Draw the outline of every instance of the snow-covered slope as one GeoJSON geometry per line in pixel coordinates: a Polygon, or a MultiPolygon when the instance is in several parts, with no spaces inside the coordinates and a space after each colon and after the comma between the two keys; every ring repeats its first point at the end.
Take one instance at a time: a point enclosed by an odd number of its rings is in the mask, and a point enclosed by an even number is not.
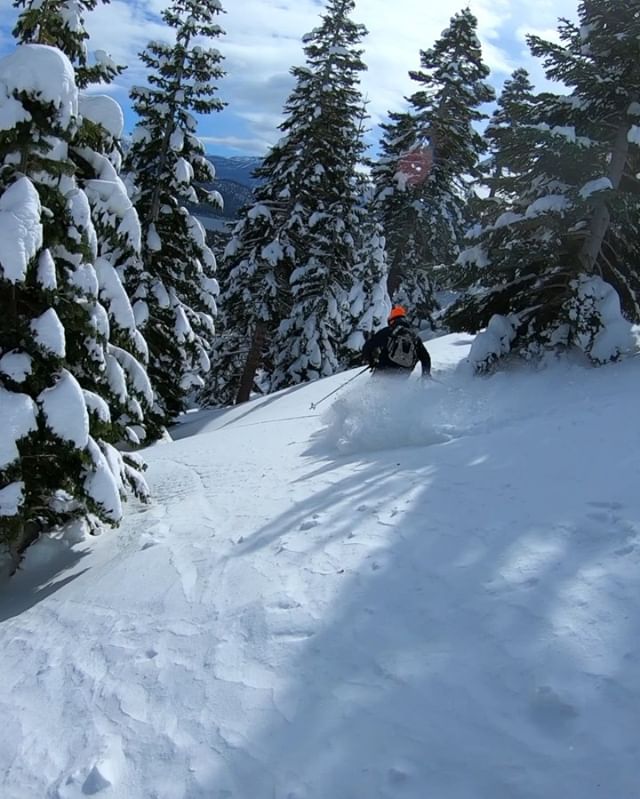
{"type": "Polygon", "coordinates": [[[309,407],[346,379],[340,375],[226,411],[192,414],[174,431],[177,441],[147,451],[154,504],[130,507],[124,528],[87,545],[51,542],[35,547],[23,571],[0,597],[0,795],[5,799],[78,799],[86,795],[122,799],[628,799],[638,795],[640,739],[637,708],[640,697],[640,420],[637,413],[638,359],[596,370],[563,364],[536,374],[525,371],[473,380],[452,368],[469,351],[468,337],[452,336],[428,343],[440,383],[391,384],[363,375],[315,409],[309,407]]]}

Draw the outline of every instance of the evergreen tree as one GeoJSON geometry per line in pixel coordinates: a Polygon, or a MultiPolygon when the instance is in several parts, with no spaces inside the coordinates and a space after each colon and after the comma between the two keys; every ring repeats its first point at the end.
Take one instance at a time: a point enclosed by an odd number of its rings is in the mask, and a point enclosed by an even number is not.
{"type": "Polygon", "coordinates": [[[98,297],[99,287],[96,273],[97,243],[87,196],[78,186],[68,151],[77,132],[78,97],[71,63],[58,49],[36,44],[20,46],[0,62],[0,114],[6,123],[0,133],[0,385],[0,417],[5,425],[0,450],[0,540],[8,547],[16,563],[22,550],[43,531],[76,518],[93,526],[100,521],[116,525],[122,515],[121,496],[127,481],[145,491],[138,470],[123,460],[110,441],[113,434],[109,408],[98,392],[110,363],[108,316],[98,297]]]}
{"type": "Polygon", "coordinates": [[[640,205],[638,195],[639,191],[635,176],[640,173],[640,164],[622,178],[626,188],[624,194],[617,199],[609,228],[603,242],[599,260],[603,279],[616,288],[625,317],[636,324],[640,324],[640,272],[635,266],[639,257],[638,246],[640,239],[640,205]]]}
{"type": "Polygon", "coordinates": [[[353,0],[330,0],[320,26],[305,37],[306,66],[292,69],[296,84],[285,105],[281,140],[271,149],[256,175],[262,179],[251,204],[244,210],[227,251],[223,300],[228,323],[216,361],[213,394],[247,400],[262,367],[264,388],[270,390],[333,372],[353,358],[356,339],[349,340],[354,327],[374,324],[375,316],[358,295],[360,280],[372,285],[381,263],[370,247],[380,247],[380,238],[371,237],[365,247],[361,231],[362,216],[360,180],[357,171],[363,152],[363,103],[357,86],[358,74],[364,69],[358,44],[366,31],[348,17],[354,6],[353,0]],[[356,310],[358,300],[363,305],[362,312],[356,310]]]}
{"type": "MultiPolygon", "coordinates": [[[[136,326],[126,289],[126,273],[140,269],[140,229],[138,220],[119,174],[121,165],[120,141],[124,124],[122,110],[112,98],[92,93],[79,93],[79,109],[82,120],[73,138],[69,153],[74,164],[77,182],[89,197],[96,238],[97,258],[94,264],[98,278],[100,299],[108,314],[109,338],[105,368],[94,390],[109,406],[109,430],[103,418],[94,420],[103,426],[103,435],[113,443],[139,444],[144,437],[144,414],[152,402],[152,391],[145,368],[147,345],[136,326]]],[[[74,66],[76,86],[84,88],[95,82],[109,82],[122,71],[104,52],[99,52],[95,65],[89,67],[84,14],[97,6],[97,0],[51,0],[43,4],[32,0],[16,0],[14,5],[25,9],[20,15],[14,32],[21,43],[37,43],[55,46],[65,54],[74,66]]]]}
{"type": "Polygon", "coordinates": [[[460,259],[469,269],[471,291],[449,314],[450,323],[457,327],[491,328],[479,340],[473,358],[481,370],[489,367],[503,354],[515,350],[531,357],[551,349],[574,347],[585,352],[595,364],[617,358],[628,343],[628,327],[620,314],[618,294],[601,276],[605,276],[631,297],[635,296],[633,271],[619,259],[607,257],[607,248],[623,242],[624,257],[633,257],[617,216],[628,219],[637,203],[630,192],[633,159],[638,158],[634,133],[640,108],[637,103],[640,87],[637,66],[640,3],[623,8],[616,3],[580,3],[580,27],[565,20],[560,23],[560,45],[530,36],[533,54],[543,57],[549,78],[561,81],[573,90],[569,95],[540,95],[529,126],[524,126],[518,135],[520,158],[528,163],[515,184],[513,208],[475,231],[475,245],[460,259]]]}
{"type": "Polygon", "coordinates": [[[97,256],[95,265],[99,286],[99,297],[108,314],[109,326],[108,360],[105,378],[97,389],[109,405],[112,422],[120,427],[118,439],[136,447],[147,438],[145,420],[152,406],[154,397],[146,366],[148,359],[148,346],[137,325],[128,292],[142,271],[140,222],[120,175],[121,159],[119,144],[123,126],[122,112],[117,103],[109,97],[96,95],[81,95],[79,105],[83,121],[70,152],[76,167],[77,178],[88,197],[97,240],[97,256]]]}
{"type": "Polygon", "coordinates": [[[255,174],[262,181],[255,190],[252,204],[241,211],[241,218],[224,253],[221,305],[224,309],[224,324],[221,338],[216,344],[214,359],[215,367],[203,397],[208,403],[221,404],[248,401],[256,379],[256,372],[263,365],[278,324],[287,312],[290,301],[288,283],[294,262],[294,245],[289,231],[290,217],[289,212],[295,192],[291,181],[295,171],[289,157],[291,152],[281,143],[272,148],[255,174]]]}
{"type": "Polygon", "coordinates": [[[357,257],[353,272],[353,285],[348,298],[349,326],[351,332],[345,342],[342,361],[354,366],[361,363],[362,348],[369,335],[384,325],[391,307],[387,291],[387,276],[388,272],[384,237],[381,224],[376,217],[373,204],[375,193],[373,185],[362,176],[360,180],[361,186],[360,202],[355,210],[359,219],[357,234],[357,257]]]}
{"type": "MultiPolygon", "coordinates": [[[[516,211],[521,201],[520,192],[526,190],[527,175],[530,167],[530,157],[526,143],[526,129],[535,123],[537,112],[537,103],[527,70],[517,69],[505,83],[484,135],[489,155],[480,165],[480,191],[473,190],[466,208],[467,226],[466,241],[475,241],[483,223],[488,224],[510,212],[516,211]]],[[[464,250],[450,274],[451,285],[454,289],[469,282],[475,250],[464,250]]]]}
{"type": "Polygon", "coordinates": [[[386,141],[383,152],[388,164],[377,180],[389,250],[389,292],[395,302],[401,298],[418,303],[421,317],[428,321],[436,303],[432,295],[434,267],[453,264],[458,253],[464,229],[464,213],[470,183],[478,176],[478,159],[484,148],[483,139],[473,126],[487,117],[478,108],[495,97],[493,90],[485,81],[490,71],[482,60],[481,47],[476,34],[477,20],[466,8],[452,18],[449,26],[429,51],[421,51],[421,69],[410,73],[411,78],[421,86],[409,99],[410,108],[407,114],[395,115],[385,133],[386,141]],[[408,166],[422,162],[421,173],[412,172],[408,166]]]}
{"type": "Polygon", "coordinates": [[[213,336],[218,286],[214,276],[216,264],[201,224],[188,212],[186,204],[197,201],[221,202],[218,194],[205,191],[200,184],[214,180],[214,169],[205,156],[202,144],[195,135],[196,123],[192,113],[207,114],[221,109],[223,104],[216,96],[216,82],[223,74],[220,64],[222,57],[216,48],[202,46],[201,39],[218,38],[223,32],[215,19],[223,11],[218,0],[175,0],[162,14],[164,21],[175,30],[176,44],[152,42],[140,56],[148,69],[149,86],[133,88],[132,97],[139,119],[126,162],[136,186],[134,202],[141,220],[143,274],[131,276],[134,284],[134,311],[149,346],[149,372],[157,397],[151,419],[151,434],[159,436],[165,424],[185,409],[192,392],[203,385],[203,376],[210,369],[209,353],[213,336]]]}
{"type": "Polygon", "coordinates": [[[406,306],[411,323],[417,327],[430,326],[433,314],[437,307],[430,270],[423,257],[429,246],[427,227],[419,222],[418,191],[432,169],[432,157],[430,147],[417,144],[418,136],[415,120],[409,113],[393,113],[389,114],[390,122],[382,125],[381,156],[371,169],[376,188],[375,204],[376,214],[380,219],[386,243],[386,251],[389,267],[387,289],[395,303],[406,306]]]}
{"type": "Polygon", "coordinates": [[[513,198],[517,192],[518,182],[522,172],[529,164],[522,162],[519,134],[523,125],[532,125],[536,101],[528,72],[521,68],[514,71],[510,79],[505,82],[494,112],[485,131],[484,136],[489,152],[489,157],[481,164],[483,181],[490,187],[490,198],[498,197],[507,200],[513,198]]]}
{"type": "Polygon", "coordinates": [[[359,87],[359,75],[365,69],[359,45],[367,31],[349,17],[355,6],[354,0],[329,0],[319,26],[305,37],[306,66],[292,70],[297,83],[285,107],[287,118],[282,126],[286,139],[282,147],[295,154],[294,203],[288,224],[295,247],[295,266],[289,277],[291,300],[289,313],[281,322],[272,347],[274,368],[270,386],[275,389],[333,374],[342,367],[341,352],[350,333],[351,318],[349,300],[354,284],[356,266],[358,262],[357,233],[359,222],[357,165],[362,159],[364,146],[362,139],[363,102],[359,87]]]}

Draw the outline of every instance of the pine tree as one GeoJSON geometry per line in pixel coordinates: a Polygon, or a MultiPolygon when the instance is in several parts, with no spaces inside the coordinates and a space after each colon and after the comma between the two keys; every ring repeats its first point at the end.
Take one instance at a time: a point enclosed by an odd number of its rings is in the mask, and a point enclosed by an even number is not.
{"type": "Polygon", "coordinates": [[[384,236],[381,224],[376,217],[374,206],[375,189],[373,185],[361,175],[360,180],[360,201],[356,209],[358,217],[357,257],[353,272],[353,284],[348,298],[349,328],[351,332],[345,342],[341,360],[345,363],[355,366],[361,363],[362,347],[370,334],[384,325],[391,307],[387,290],[387,279],[388,271],[384,236]]]}
{"type": "Polygon", "coordinates": [[[295,192],[290,178],[295,171],[281,142],[270,150],[256,174],[262,181],[255,190],[252,203],[241,211],[241,218],[224,253],[221,304],[224,309],[224,326],[214,354],[214,370],[202,399],[210,403],[223,404],[247,401],[255,383],[257,370],[262,366],[279,322],[286,314],[290,303],[288,281],[294,262],[294,247],[288,227],[290,220],[289,212],[295,192]]]}
{"type": "Polygon", "coordinates": [[[434,295],[436,267],[453,264],[458,253],[464,229],[464,214],[470,182],[477,177],[479,157],[484,148],[483,139],[473,126],[487,117],[478,108],[495,97],[493,90],[485,81],[490,71],[482,61],[481,47],[476,34],[477,20],[466,8],[452,18],[449,26],[431,49],[420,52],[421,69],[410,73],[411,78],[421,86],[409,99],[409,113],[392,115],[390,125],[386,127],[383,148],[383,162],[377,176],[378,194],[387,238],[389,263],[389,292],[395,301],[404,300],[417,305],[419,317],[428,324],[436,304],[434,295]],[[420,166],[420,172],[411,169],[417,162],[420,166]]]}
{"type": "Polygon", "coordinates": [[[136,185],[134,202],[141,220],[143,273],[132,278],[135,284],[134,311],[149,346],[149,372],[157,397],[151,420],[152,434],[157,436],[171,419],[184,410],[192,393],[203,385],[203,376],[210,369],[209,353],[213,336],[218,286],[214,276],[216,264],[201,224],[187,210],[186,204],[197,201],[220,202],[219,195],[204,190],[200,184],[212,181],[216,174],[195,134],[196,123],[192,113],[207,114],[221,109],[223,104],[216,96],[216,81],[224,74],[220,65],[222,57],[217,49],[204,47],[200,39],[218,38],[223,32],[215,19],[223,11],[218,0],[175,0],[162,16],[167,25],[175,30],[176,44],[152,42],[140,56],[148,70],[149,87],[134,87],[132,97],[139,119],[126,163],[136,185]]]}
{"type": "Polygon", "coordinates": [[[77,132],[78,97],[72,64],[57,48],[24,44],[0,62],[0,115],[11,122],[0,133],[0,412],[5,427],[0,450],[0,538],[15,560],[40,532],[75,519],[95,525],[100,521],[116,525],[122,514],[121,499],[126,481],[139,484],[137,472],[127,465],[109,441],[112,431],[109,408],[97,391],[109,362],[109,318],[98,297],[99,287],[95,267],[97,244],[87,196],[78,186],[68,151],[77,132]]]}
{"type": "Polygon", "coordinates": [[[485,223],[489,225],[498,218],[506,219],[508,213],[517,213],[522,201],[521,192],[526,191],[531,158],[528,145],[535,147],[535,142],[526,132],[536,121],[539,106],[526,70],[518,68],[505,83],[484,135],[489,154],[480,164],[479,190],[472,191],[466,211],[468,223],[465,244],[474,243],[463,250],[450,274],[451,285],[454,290],[472,283],[477,275],[476,255],[481,270],[487,258],[475,246],[485,223]]]}
{"type": "Polygon", "coordinates": [[[95,95],[81,95],[79,104],[83,122],[70,153],[76,166],[76,175],[89,200],[97,241],[97,257],[95,263],[99,286],[99,297],[108,314],[109,326],[108,358],[105,379],[97,389],[109,405],[112,422],[120,427],[118,440],[136,446],[146,440],[145,419],[152,407],[154,395],[146,368],[148,357],[147,344],[136,323],[128,292],[142,271],[140,222],[120,175],[121,157],[119,144],[123,125],[121,108],[110,97],[95,95]]]}
{"type": "Polygon", "coordinates": [[[354,6],[353,0],[330,0],[320,26],[304,38],[307,65],[291,69],[297,82],[285,105],[281,140],[271,149],[256,175],[261,179],[251,204],[245,208],[227,251],[223,299],[228,324],[216,360],[216,373],[209,394],[247,400],[260,370],[265,391],[334,372],[353,358],[355,339],[349,340],[355,325],[361,328],[376,318],[366,306],[356,314],[359,281],[374,282],[380,256],[371,251],[381,243],[372,236],[366,246],[361,235],[362,214],[358,168],[363,152],[363,103],[357,86],[358,74],[364,69],[358,44],[366,32],[348,17],[354,6]]]}
{"type": "Polygon", "coordinates": [[[624,315],[635,324],[640,324],[640,273],[635,267],[638,257],[638,243],[640,239],[640,205],[638,195],[639,191],[635,176],[640,173],[640,165],[632,169],[622,178],[626,188],[623,196],[618,197],[615,204],[615,212],[612,216],[611,222],[603,243],[599,261],[603,279],[614,286],[619,296],[624,315]]]}
{"type": "Polygon", "coordinates": [[[532,124],[535,107],[535,98],[532,85],[527,70],[520,68],[513,72],[512,76],[505,82],[494,112],[485,131],[484,136],[490,155],[482,164],[483,181],[489,185],[491,199],[498,195],[503,198],[512,198],[517,191],[518,180],[523,167],[519,142],[519,134],[522,126],[532,124]]]}
{"type": "Polygon", "coordinates": [[[431,149],[416,144],[418,137],[414,119],[407,113],[390,112],[388,123],[382,125],[381,158],[373,165],[372,172],[375,183],[375,192],[374,206],[376,215],[380,220],[386,244],[386,256],[389,264],[387,288],[395,303],[405,306],[412,324],[417,327],[430,326],[433,313],[437,307],[430,272],[424,261],[424,253],[428,246],[428,233],[426,227],[418,222],[417,189],[426,179],[432,166],[431,149]]]}
{"type": "MultiPolygon", "coordinates": [[[[474,196],[468,210],[472,224],[465,234],[465,247],[458,258],[452,274],[452,283],[455,288],[477,286],[485,277],[489,263],[488,248],[492,251],[491,262],[496,274],[500,268],[502,254],[506,260],[511,260],[510,248],[524,251],[531,246],[522,225],[523,240],[520,244],[511,240],[506,224],[512,219],[519,219],[533,201],[546,192],[547,183],[539,177],[534,181],[541,191],[533,197],[530,179],[532,165],[539,154],[538,170],[542,174],[552,160],[562,156],[562,151],[556,154],[557,146],[562,147],[563,139],[547,135],[535,124],[545,117],[546,106],[542,98],[536,99],[526,70],[518,68],[505,83],[494,112],[484,134],[489,155],[481,164],[481,185],[488,193],[483,196],[474,196]],[[503,246],[505,251],[499,255],[503,246]]],[[[477,322],[466,319],[468,297],[464,297],[447,310],[444,320],[456,329],[474,327],[477,322]]],[[[551,248],[558,244],[551,234],[541,233],[542,241],[548,236],[551,248]]],[[[519,257],[513,252],[513,263],[519,257]]]]}
{"type": "Polygon", "coordinates": [[[295,199],[288,224],[295,247],[295,266],[289,277],[291,304],[287,317],[281,321],[272,349],[274,367],[270,386],[275,389],[333,374],[342,367],[341,352],[350,333],[351,318],[349,300],[353,287],[357,262],[358,194],[357,164],[362,160],[364,146],[362,139],[363,102],[359,87],[359,75],[365,69],[359,45],[366,33],[365,27],[350,19],[355,0],[329,0],[319,26],[304,38],[306,66],[291,70],[297,82],[285,108],[287,118],[282,128],[287,138],[282,147],[297,155],[294,176],[295,199]]]}
{"type": "MultiPolygon", "coordinates": [[[[140,229],[138,220],[119,174],[121,165],[121,137],[124,123],[122,110],[112,97],[80,92],[78,100],[82,121],[75,133],[69,152],[79,187],[86,193],[90,201],[92,221],[96,236],[97,259],[94,264],[98,278],[100,299],[109,317],[109,339],[103,372],[92,389],[109,407],[108,424],[103,411],[93,421],[101,427],[102,435],[113,444],[137,445],[144,437],[144,415],[154,398],[146,371],[147,345],[136,326],[126,289],[126,274],[140,268],[140,229]]],[[[14,32],[20,43],[47,44],[58,48],[68,57],[74,67],[76,85],[82,89],[99,82],[108,83],[124,70],[99,51],[95,65],[90,66],[86,44],[89,37],[85,28],[85,14],[96,8],[97,0],[51,0],[41,3],[30,0],[16,0],[14,5],[25,9],[20,15],[14,32]]],[[[147,494],[141,475],[132,470],[138,495],[147,494]]],[[[86,379],[81,364],[69,366],[76,377],[86,379]]],[[[134,467],[132,456],[126,455],[130,468],[134,467]]]]}
{"type": "Polygon", "coordinates": [[[637,156],[634,132],[639,113],[640,79],[636,73],[640,3],[623,8],[619,4],[581,2],[579,9],[581,27],[564,20],[560,25],[560,45],[530,36],[533,54],[543,57],[549,79],[559,80],[571,89],[570,95],[540,95],[531,124],[519,132],[520,158],[528,161],[513,191],[519,198],[511,210],[476,230],[476,245],[470,252],[472,290],[449,314],[450,323],[458,327],[489,327],[489,333],[479,338],[474,359],[480,369],[489,368],[500,356],[514,350],[530,357],[560,348],[579,348],[596,364],[617,358],[628,344],[628,326],[621,316],[616,286],[635,297],[634,277],[621,259],[611,258],[608,250],[623,242],[624,257],[631,257],[630,240],[622,234],[620,222],[638,207],[629,189],[636,190],[631,163],[637,156]],[[492,327],[507,334],[493,336],[492,327]]]}
{"type": "Polygon", "coordinates": [[[587,274],[599,273],[614,285],[619,294],[637,296],[640,287],[637,272],[633,265],[637,256],[636,248],[629,249],[625,241],[625,222],[637,227],[640,205],[638,201],[639,185],[636,177],[640,163],[640,77],[637,66],[640,49],[640,2],[636,0],[623,6],[610,0],[599,2],[585,0],[579,6],[580,28],[567,27],[563,34],[565,40],[571,43],[567,49],[579,49],[581,58],[568,57],[555,46],[536,37],[530,37],[531,51],[545,60],[550,75],[574,87],[573,97],[579,98],[576,110],[580,126],[589,137],[598,141],[600,167],[595,178],[601,189],[608,180],[612,190],[599,191],[595,184],[581,187],[581,192],[589,201],[588,235],[583,239],[579,254],[581,266],[587,274]],[[605,251],[606,243],[611,257],[605,251]],[[617,252],[616,241],[621,245],[617,252]]]}

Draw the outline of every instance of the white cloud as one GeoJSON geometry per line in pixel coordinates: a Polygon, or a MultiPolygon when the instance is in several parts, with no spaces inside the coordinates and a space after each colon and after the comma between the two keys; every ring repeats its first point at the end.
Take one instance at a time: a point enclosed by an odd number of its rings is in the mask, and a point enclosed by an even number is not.
{"type": "Polygon", "coordinates": [[[116,62],[129,66],[122,83],[127,86],[144,80],[144,68],[137,56],[146,46],[150,40],[169,38],[170,32],[159,17],[159,11],[168,4],[162,0],[138,0],[134,2],[127,0],[112,0],[108,5],[99,4],[87,17],[86,24],[91,36],[89,46],[92,50],[103,49],[110,53],[116,62]]]}
{"type": "MultiPolygon", "coordinates": [[[[273,142],[278,135],[273,130],[291,85],[288,70],[291,65],[304,63],[300,36],[317,25],[321,6],[310,0],[295,0],[287,4],[279,0],[244,0],[230,5],[225,24],[228,34],[221,46],[227,58],[228,76],[225,80],[224,92],[237,114],[245,119],[252,131],[273,142]]],[[[396,110],[402,106],[404,98],[416,89],[407,72],[419,67],[419,50],[428,48],[448,24],[451,16],[464,6],[463,0],[441,0],[437,3],[427,3],[422,0],[395,0],[391,9],[388,0],[359,0],[353,18],[367,26],[370,33],[364,43],[368,71],[363,77],[362,88],[369,101],[369,110],[374,124],[383,120],[389,110],[396,110]]],[[[478,18],[485,59],[492,70],[492,81],[498,85],[518,66],[527,66],[537,80],[542,78],[540,67],[532,61],[526,48],[523,31],[544,28],[554,30],[558,16],[575,16],[576,2],[570,0],[470,0],[470,7],[478,18]]]]}
{"type": "MultiPolygon", "coordinates": [[[[227,34],[219,40],[218,47],[224,55],[227,75],[220,83],[220,93],[229,104],[223,114],[202,120],[201,133],[209,142],[234,141],[239,148],[261,152],[278,138],[277,125],[281,117],[282,106],[292,86],[290,67],[304,62],[301,37],[318,24],[323,5],[319,0],[226,0],[227,12],[220,19],[227,34]]],[[[398,109],[415,88],[407,73],[419,67],[419,50],[428,48],[448,24],[450,17],[466,4],[463,0],[440,0],[436,3],[414,0],[358,0],[353,18],[367,26],[370,34],[365,41],[365,60],[369,68],[363,79],[362,88],[369,100],[369,110],[373,124],[381,121],[389,110],[398,109]]],[[[528,67],[537,83],[543,80],[541,66],[530,58],[524,39],[525,33],[543,30],[554,32],[558,16],[575,17],[577,0],[469,0],[469,5],[478,18],[485,59],[492,70],[491,80],[498,87],[516,66],[528,67]]],[[[114,91],[122,103],[128,86],[143,81],[145,73],[136,57],[150,39],[170,36],[158,15],[168,0],[113,0],[109,5],[100,5],[88,18],[92,47],[106,49],[120,62],[131,66],[114,91]]],[[[6,7],[0,18],[0,28],[8,17],[6,7]]]]}

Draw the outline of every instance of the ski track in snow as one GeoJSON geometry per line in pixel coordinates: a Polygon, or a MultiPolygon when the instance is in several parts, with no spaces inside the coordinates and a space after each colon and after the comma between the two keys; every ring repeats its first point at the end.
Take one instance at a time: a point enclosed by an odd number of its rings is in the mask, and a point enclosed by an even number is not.
{"type": "MultiPolygon", "coordinates": [[[[445,385],[397,389],[390,404],[375,385],[363,382],[337,396],[321,419],[307,408],[341,382],[341,376],[236,409],[193,416],[183,428],[195,434],[148,450],[149,479],[156,500],[149,507],[131,503],[124,528],[49,560],[31,560],[8,591],[1,595],[0,782],[2,799],[83,799],[400,799],[554,799],[562,797],[629,799],[638,792],[640,747],[636,707],[640,696],[640,503],[638,496],[640,427],[634,402],[640,365],[632,362],[600,370],[559,367],[537,375],[525,372],[472,381],[444,370],[445,385]]],[[[434,360],[463,358],[466,350],[432,342],[434,360]]]]}

